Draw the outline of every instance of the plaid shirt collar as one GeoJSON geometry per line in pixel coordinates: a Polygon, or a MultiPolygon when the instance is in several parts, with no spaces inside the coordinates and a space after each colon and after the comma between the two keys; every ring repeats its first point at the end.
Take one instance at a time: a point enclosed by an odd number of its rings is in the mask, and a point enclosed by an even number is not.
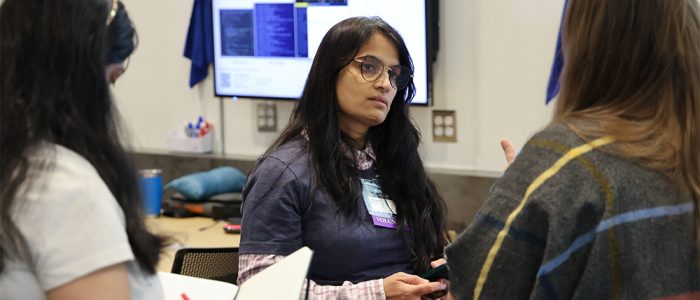
{"type": "Polygon", "coordinates": [[[376,156],[371,144],[367,143],[364,149],[361,150],[350,147],[348,147],[344,142],[341,147],[343,147],[347,155],[351,155],[350,150],[356,159],[356,163],[359,170],[366,170],[372,167],[376,160],[376,156]]]}
{"type": "MultiPolygon", "coordinates": [[[[359,170],[366,170],[372,167],[376,161],[376,155],[370,143],[366,143],[365,149],[360,150],[349,146],[345,143],[341,143],[341,149],[349,159],[354,157],[357,166],[359,170]]],[[[301,132],[301,136],[308,142],[309,138],[305,130],[301,132]]]]}

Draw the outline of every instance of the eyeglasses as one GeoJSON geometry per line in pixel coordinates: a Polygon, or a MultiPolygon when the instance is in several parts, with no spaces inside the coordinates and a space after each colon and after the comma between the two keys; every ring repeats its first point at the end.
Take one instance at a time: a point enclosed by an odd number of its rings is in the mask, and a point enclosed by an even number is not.
{"type": "Polygon", "coordinates": [[[395,66],[385,66],[383,62],[374,56],[365,56],[363,57],[354,58],[353,60],[361,63],[361,75],[366,81],[373,82],[380,78],[382,74],[386,70],[388,70],[389,79],[391,86],[398,90],[405,88],[410,82],[413,76],[409,67],[399,65],[395,66]]]}
{"type": "Polygon", "coordinates": [[[107,25],[110,25],[117,13],[118,7],[118,0],[112,0],[111,3],[111,9],[106,22],[107,25]]]}

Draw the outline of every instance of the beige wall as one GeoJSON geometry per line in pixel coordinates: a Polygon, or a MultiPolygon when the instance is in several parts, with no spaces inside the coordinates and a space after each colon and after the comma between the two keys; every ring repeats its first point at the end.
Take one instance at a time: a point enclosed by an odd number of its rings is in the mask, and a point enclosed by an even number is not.
{"type": "MultiPolygon", "coordinates": [[[[441,22],[440,51],[435,65],[434,92],[435,99],[433,107],[412,107],[412,114],[424,136],[423,151],[427,165],[435,173],[486,176],[498,176],[505,165],[497,142],[507,136],[519,147],[528,136],[547,121],[551,108],[544,106],[544,95],[564,0],[441,0],[440,15],[441,22]],[[433,109],[448,109],[457,111],[458,143],[435,143],[431,137],[430,114],[433,109]]],[[[181,126],[182,122],[203,115],[214,122],[215,127],[221,127],[220,113],[223,106],[225,134],[225,152],[228,157],[250,159],[261,154],[278,133],[260,133],[256,131],[255,117],[255,105],[260,100],[224,100],[223,105],[214,97],[211,77],[193,89],[188,88],[189,62],[182,55],[185,37],[193,0],[123,0],[137,27],[141,43],[133,56],[128,71],[118,82],[113,90],[131,138],[129,142],[136,149],[165,149],[165,136],[171,128],[181,126]]],[[[275,102],[277,106],[279,123],[286,124],[294,102],[275,102]]],[[[216,149],[220,149],[221,140],[217,133],[216,149]]]]}

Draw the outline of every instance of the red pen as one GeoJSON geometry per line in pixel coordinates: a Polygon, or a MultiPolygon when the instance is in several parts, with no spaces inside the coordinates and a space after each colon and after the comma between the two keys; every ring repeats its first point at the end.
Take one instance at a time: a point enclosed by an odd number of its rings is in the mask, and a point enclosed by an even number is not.
{"type": "Polygon", "coordinates": [[[190,300],[190,298],[184,293],[181,294],[182,300],[190,300]]]}

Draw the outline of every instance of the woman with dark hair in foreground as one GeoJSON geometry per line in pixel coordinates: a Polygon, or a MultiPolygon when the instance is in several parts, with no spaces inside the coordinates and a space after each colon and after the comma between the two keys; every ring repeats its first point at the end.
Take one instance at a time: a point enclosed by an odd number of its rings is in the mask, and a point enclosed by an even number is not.
{"type": "Polygon", "coordinates": [[[135,171],[119,141],[116,117],[105,74],[108,27],[119,13],[117,0],[5,0],[0,7],[0,143],[0,290],[3,299],[163,299],[162,288],[154,272],[162,244],[161,239],[145,230],[135,171]]]}

